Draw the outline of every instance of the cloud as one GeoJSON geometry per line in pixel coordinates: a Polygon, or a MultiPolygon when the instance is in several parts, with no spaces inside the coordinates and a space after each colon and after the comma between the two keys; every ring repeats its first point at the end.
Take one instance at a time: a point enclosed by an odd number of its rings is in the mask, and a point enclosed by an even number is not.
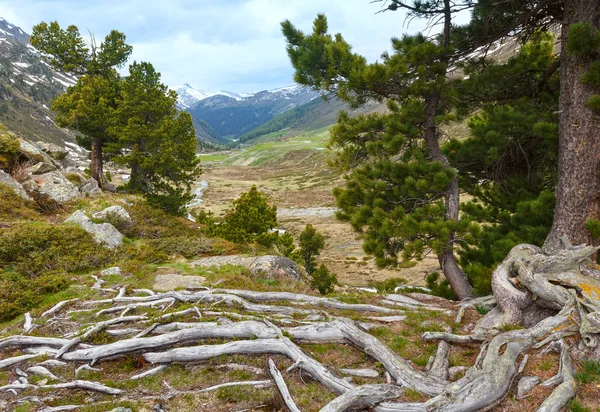
{"type": "MultiPolygon", "coordinates": [[[[285,51],[285,42],[280,31],[281,20],[288,19],[302,30],[310,31],[316,13],[326,13],[332,33],[340,32],[353,47],[355,52],[365,55],[369,61],[375,61],[389,46],[391,37],[401,35],[408,30],[403,25],[406,17],[399,12],[378,13],[382,3],[373,3],[368,0],[195,0],[142,0],[89,2],[77,0],[0,0],[0,16],[30,32],[33,25],[43,21],[57,20],[62,25],[76,24],[84,34],[88,29],[100,39],[113,28],[124,32],[134,48],[132,59],[150,61],[162,73],[163,81],[172,86],[187,82],[209,91],[224,90],[244,92],[274,88],[293,83],[293,71],[285,51]]],[[[408,28],[413,32],[424,27],[424,23],[420,22],[408,28]]]]}

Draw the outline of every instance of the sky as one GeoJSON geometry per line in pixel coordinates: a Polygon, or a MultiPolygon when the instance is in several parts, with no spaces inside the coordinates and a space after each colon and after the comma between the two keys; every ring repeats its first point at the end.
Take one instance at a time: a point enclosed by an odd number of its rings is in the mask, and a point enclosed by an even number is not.
{"type": "Polygon", "coordinates": [[[378,60],[382,52],[390,48],[390,37],[400,37],[403,33],[423,30],[425,22],[412,21],[408,27],[402,11],[380,13],[383,3],[366,0],[109,0],[94,1],[86,0],[0,0],[0,16],[30,33],[32,26],[42,21],[57,21],[63,26],[75,24],[83,34],[89,31],[100,41],[112,28],[125,33],[129,44],[133,46],[132,60],[151,62],[161,73],[163,82],[173,88],[186,83],[209,92],[224,90],[241,93],[272,89],[293,84],[293,70],[285,50],[286,45],[280,29],[280,22],[287,19],[304,31],[311,31],[312,22],[318,13],[323,13],[328,17],[330,33],[341,33],[352,46],[354,51],[363,55],[370,61],[378,60]]]}

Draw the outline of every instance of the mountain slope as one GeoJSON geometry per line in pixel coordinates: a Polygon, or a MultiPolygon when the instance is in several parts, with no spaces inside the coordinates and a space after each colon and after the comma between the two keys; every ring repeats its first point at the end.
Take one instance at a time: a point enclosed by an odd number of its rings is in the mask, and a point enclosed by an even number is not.
{"type": "Polygon", "coordinates": [[[250,131],[268,121],[279,114],[299,107],[318,97],[318,92],[298,86],[291,86],[275,90],[259,92],[242,98],[238,98],[223,94],[217,94],[200,100],[196,105],[189,109],[190,113],[195,117],[208,123],[219,135],[232,140],[250,131]]]}
{"type": "Polygon", "coordinates": [[[352,109],[346,104],[338,99],[332,99],[326,100],[319,98],[311,101],[297,108],[287,111],[276,116],[267,122],[240,137],[238,142],[248,144],[253,143],[262,137],[271,133],[279,132],[278,137],[290,137],[304,132],[318,130],[332,125],[336,123],[339,112],[343,110],[348,112],[353,117],[365,113],[385,110],[385,104],[373,103],[368,103],[358,109],[352,109]]]}
{"type": "Polygon", "coordinates": [[[67,87],[76,83],[76,79],[52,69],[41,59],[39,54],[29,43],[29,35],[19,28],[0,17],[0,122],[5,124],[9,129],[34,141],[52,142],[61,146],[65,146],[64,142],[75,143],[74,134],[68,130],[58,127],[54,122],[54,116],[49,108],[54,97],[64,92],[67,87]]]}

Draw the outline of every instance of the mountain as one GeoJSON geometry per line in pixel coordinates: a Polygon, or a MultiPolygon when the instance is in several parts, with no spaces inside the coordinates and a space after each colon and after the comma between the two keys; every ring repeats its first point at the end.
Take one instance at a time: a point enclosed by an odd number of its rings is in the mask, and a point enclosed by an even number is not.
{"type": "Polygon", "coordinates": [[[178,99],[177,104],[179,108],[183,110],[191,108],[203,100],[212,96],[221,95],[238,100],[248,95],[245,95],[226,91],[214,92],[208,92],[201,90],[196,87],[189,84],[190,83],[186,83],[182,86],[174,87],[178,95],[178,99]]]}
{"type": "Polygon", "coordinates": [[[336,123],[339,112],[343,110],[349,113],[352,118],[360,114],[368,113],[377,111],[382,112],[386,110],[386,106],[384,103],[370,102],[357,109],[351,109],[347,104],[336,98],[320,99],[314,99],[303,105],[280,114],[253,130],[243,135],[239,138],[238,142],[249,144],[254,143],[259,139],[274,132],[278,132],[277,136],[271,136],[277,139],[283,137],[290,137],[308,131],[312,131],[324,128],[332,125],[336,123]]]}
{"type": "Polygon", "coordinates": [[[75,137],[73,133],[54,124],[54,116],[49,108],[54,97],[63,93],[68,86],[75,84],[76,78],[54,70],[42,60],[40,55],[29,43],[29,35],[20,28],[0,17],[0,123],[4,124],[11,130],[33,141],[41,141],[54,143],[63,147],[70,146],[72,150],[75,146],[75,137]]]}
{"type": "Polygon", "coordinates": [[[187,109],[194,117],[205,122],[220,136],[230,140],[237,138],[263,124],[278,115],[301,106],[318,97],[319,93],[311,89],[299,86],[289,86],[273,90],[266,90],[247,95],[242,95],[225,92],[220,92],[201,99],[194,105],[187,109]]]}

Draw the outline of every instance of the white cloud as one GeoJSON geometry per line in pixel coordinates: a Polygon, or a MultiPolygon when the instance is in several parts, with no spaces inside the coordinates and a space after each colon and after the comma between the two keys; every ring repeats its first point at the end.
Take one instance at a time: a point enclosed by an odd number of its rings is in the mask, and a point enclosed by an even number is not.
{"type": "MultiPolygon", "coordinates": [[[[326,13],[332,33],[340,32],[353,47],[355,52],[365,55],[369,61],[374,61],[390,46],[390,37],[402,35],[406,31],[404,14],[397,12],[377,13],[383,4],[364,0],[173,0],[145,0],[86,2],[79,0],[0,0],[0,16],[30,32],[33,25],[43,21],[58,20],[61,25],[76,24],[84,34],[89,28],[99,40],[112,29],[123,31],[134,48],[132,59],[150,61],[161,72],[165,83],[172,85],[188,82],[210,91],[225,89],[237,92],[243,92],[274,88],[293,83],[293,71],[285,51],[285,42],[280,31],[281,20],[288,19],[301,30],[310,31],[316,13],[326,13]]],[[[424,22],[413,22],[410,28],[412,32],[424,27],[424,22]]]]}

